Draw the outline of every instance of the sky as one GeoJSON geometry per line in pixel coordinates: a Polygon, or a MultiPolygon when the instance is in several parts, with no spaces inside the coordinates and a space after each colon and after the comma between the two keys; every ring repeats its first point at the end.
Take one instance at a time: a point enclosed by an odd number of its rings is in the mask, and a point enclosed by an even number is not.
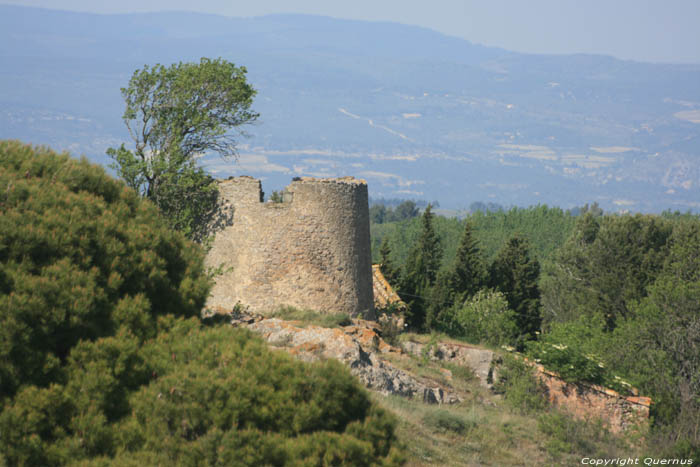
{"type": "Polygon", "coordinates": [[[324,0],[101,0],[0,0],[0,3],[100,13],[118,13],[175,10],[196,11],[238,17],[258,16],[276,13],[301,13],[373,21],[389,21],[421,26],[478,43],[527,53],[591,53],[612,55],[618,58],[642,61],[679,63],[700,63],[700,0],[431,0],[358,0],[348,1],[324,0]]]}

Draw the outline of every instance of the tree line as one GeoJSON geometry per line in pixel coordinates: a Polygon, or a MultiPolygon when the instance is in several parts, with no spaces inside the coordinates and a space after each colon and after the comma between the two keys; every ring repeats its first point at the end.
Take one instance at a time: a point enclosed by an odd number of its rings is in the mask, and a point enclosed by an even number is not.
{"type": "Polygon", "coordinates": [[[540,268],[538,260],[531,254],[529,242],[521,235],[513,235],[490,264],[485,258],[473,231],[472,223],[468,221],[464,223],[461,239],[451,262],[442,268],[444,251],[441,239],[434,228],[435,217],[429,204],[422,215],[420,232],[403,264],[397,264],[392,257],[390,237],[384,237],[380,250],[382,271],[408,305],[407,322],[412,329],[420,331],[441,331],[479,341],[485,339],[495,344],[507,343],[523,347],[525,341],[533,339],[540,327],[540,293],[538,283],[540,268]],[[483,328],[474,327],[472,318],[478,315],[483,328]],[[498,320],[504,329],[498,330],[499,326],[487,321],[492,318],[498,320]],[[503,320],[505,310],[511,326],[503,320]]]}
{"type": "Polygon", "coordinates": [[[595,204],[574,214],[542,206],[498,212],[476,212],[463,221],[435,216],[429,206],[418,219],[371,227],[384,234],[376,253],[387,278],[410,307],[406,318],[412,329],[421,332],[442,332],[466,341],[497,346],[508,345],[522,351],[572,382],[585,381],[601,384],[627,394],[633,386],[652,398],[652,443],[663,452],[678,456],[697,456],[700,443],[700,218],[693,215],[667,212],[660,215],[605,215],[595,204]],[[502,241],[500,248],[490,255],[481,239],[502,241]],[[454,232],[459,228],[462,234],[452,254],[446,255],[448,241],[454,243],[454,232]]]}

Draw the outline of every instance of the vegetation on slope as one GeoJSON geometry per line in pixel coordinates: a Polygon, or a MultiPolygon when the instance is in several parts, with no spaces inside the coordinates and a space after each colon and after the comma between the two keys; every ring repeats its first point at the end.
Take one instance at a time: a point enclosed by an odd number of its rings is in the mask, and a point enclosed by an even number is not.
{"type": "MultiPolygon", "coordinates": [[[[656,451],[670,456],[693,457],[700,453],[700,263],[700,220],[697,216],[666,213],[659,215],[605,215],[598,209],[585,209],[578,215],[541,207],[471,215],[464,222],[432,216],[430,221],[436,244],[443,245],[446,253],[437,280],[414,294],[423,297],[412,302],[411,315],[427,314],[418,331],[441,331],[473,343],[516,346],[572,382],[585,381],[601,384],[626,392],[632,385],[654,400],[652,415],[654,424],[650,440],[656,451]],[[455,280],[456,271],[472,271],[468,282],[455,280]],[[492,254],[494,238],[501,240],[500,251],[492,254]],[[460,229],[463,233],[460,247],[455,238],[460,229]],[[475,272],[485,265],[485,277],[475,272]]],[[[417,219],[372,225],[373,231],[383,235],[381,257],[389,259],[399,294],[406,293],[404,278],[419,261],[402,255],[425,255],[419,239],[425,237],[425,215],[420,226],[417,219]]]]}
{"type": "Polygon", "coordinates": [[[201,248],[166,227],[156,208],[122,183],[109,178],[101,168],[47,150],[10,142],[0,142],[0,377],[0,465],[248,465],[323,464],[370,465],[399,463],[393,418],[371,401],[369,396],[339,363],[303,364],[282,353],[270,351],[261,341],[227,326],[203,326],[198,317],[210,286],[201,248]]]}
{"type": "MultiPolygon", "coordinates": [[[[451,258],[455,256],[466,223],[471,224],[474,237],[479,243],[485,259],[488,263],[493,260],[503,245],[513,234],[518,233],[530,242],[537,258],[543,261],[548,260],[557,248],[563,244],[574,226],[576,218],[571,212],[545,205],[533,207],[494,211],[475,211],[463,220],[436,216],[434,220],[435,229],[443,243],[445,252],[442,265],[443,269],[449,267],[451,258]]],[[[405,263],[409,252],[420,232],[420,219],[415,216],[409,218],[403,217],[399,220],[379,222],[371,222],[373,262],[377,262],[380,258],[379,249],[384,238],[388,238],[392,251],[392,258],[399,264],[405,263]]]]}
{"type": "MultiPolygon", "coordinates": [[[[583,457],[599,458],[640,457],[649,452],[637,437],[626,435],[615,435],[607,430],[602,420],[576,420],[565,412],[549,407],[543,387],[532,373],[532,368],[515,359],[507,358],[500,367],[499,379],[493,391],[483,387],[474,374],[467,368],[442,361],[434,361],[425,356],[414,356],[403,358],[391,358],[393,364],[414,374],[437,381],[459,393],[464,398],[460,404],[437,406],[395,396],[372,396],[384,407],[398,415],[397,434],[400,440],[405,440],[408,466],[513,465],[572,465],[580,463],[583,457]]],[[[444,336],[431,336],[410,334],[403,338],[425,343],[452,341],[444,336]]]]}

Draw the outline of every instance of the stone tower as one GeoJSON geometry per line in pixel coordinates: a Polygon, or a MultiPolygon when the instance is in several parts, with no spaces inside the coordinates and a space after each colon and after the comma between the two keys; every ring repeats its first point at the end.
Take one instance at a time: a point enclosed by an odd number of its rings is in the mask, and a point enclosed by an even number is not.
{"type": "Polygon", "coordinates": [[[330,179],[300,178],[293,181],[283,192],[283,203],[263,202],[260,180],[243,176],[220,181],[219,188],[222,201],[222,212],[229,212],[226,221],[214,229],[216,235],[207,259],[208,266],[224,265],[225,273],[218,277],[207,305],[229,308],[239,302],[258,312],[272,311],[283,304],[323,312],[345,312],[353,316],[372,316],[373,298],[369,228],[368,194],[366,182],[349,177],[330,179]]]}

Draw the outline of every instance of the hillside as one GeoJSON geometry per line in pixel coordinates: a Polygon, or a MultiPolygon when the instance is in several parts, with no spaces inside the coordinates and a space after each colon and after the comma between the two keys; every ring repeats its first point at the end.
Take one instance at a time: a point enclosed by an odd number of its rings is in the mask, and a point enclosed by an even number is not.
{"type": "MultiPolygon", "coordinates": [[[[278,307],[254,315],[243,305],[204,309],[213,276],[205,267],[203,249],[167,226],[155,206],[90,162],[11,140],[0,142],[0,239],[0,465],[156,465],[167,463],[270,465],[402,465],[519,465],[523,463],[574,463],[587,456],[693,460],[698,456],[700,293],[700,219],[691,215],[604,215],[599,209],[586,207],[579,216],[544,207],[476,215],[464,222],[442,219],[443,228],[427,206],[421,217],[379,224],[417,230],[409,256],[385,271],[404,303],[384,303],[376,323],[352,318],[347,314],[278,307]],[[440,268],[440,236],[455,236],[455,225],[463,230],[453,260],[440,268]],[[471,222],[503,243],[495,255],[480,246],[471,222]],[[548,258],[541,279],[537,255],[548,258]]],[[[397,207],[388,218],[417,210],[397,207]]]]}
{"type": "Polygon", "coordinates": [[[12,137],[86,154],[94,161],[105,163],[104,149],[129,139],[119,118],[124,110],[119,91],[134,70],[146,64],[196,60],[203,56],[222,57],[248,68],[250,80],[258,91],[255,107],[262,117],[242,146],[239,163],[208,159],[207,166],[218,175],[247,174],[266,178],[272,188],[279,188],[293,175],[354,175],[369,180],[373,196],[438,199],[445,208],[466,208],[472,201],[495,201],[505,205],[551,204],[567,208],[595,201],[607,210],[655,211],[696,209],[700,183],[697,160],[700,142],[697,113],[700,108],[700,65],[647,64],[591,55],[553,56],[520,54],[478,45],[416,27],[298,15],[276,15],[257,18],[231,18],[185,12],[104,16],[0,5],[0,138],[12,137]]]}
{"type": "Polygon", "coordinates": [[[342,365],[332,360],[307,365],[270,348],[250,333],[227,325],[203,322],[199,317],[211,286],[211,275],[203,266],[204,250],[167,227],[155,206],[93,164],[13,141],[0,141],[0,238],[0,466],[108,465],[351,465],[400,465],[402,457],[396,448],[395,419],[378,405],[342,365]]]}
{"type": "Polygon", "coordinates": [[[373,400],[396,416],[398,420],[397,434],[409,466],[430,465],[573,465],[585,456],[616,457],[634,457],[649,453],[637,437],[648,430],[648,403],[638,404],[636,399],[623,397],[611,391],[579,384],[568,384],[553,376],[540,379],[520,361],[511,358],[507,352],[473,345],[436,335],[402,334],[399,338],[375,323],[361,320],[344,321],[306,311],[287,309],[267,317],[235,311],[220,310],[218,316],[238,327],[246,328],[261,336],[271,347],[283,350],[304,361],[332,359],[342,362],[372,393],[373,400]]]}

